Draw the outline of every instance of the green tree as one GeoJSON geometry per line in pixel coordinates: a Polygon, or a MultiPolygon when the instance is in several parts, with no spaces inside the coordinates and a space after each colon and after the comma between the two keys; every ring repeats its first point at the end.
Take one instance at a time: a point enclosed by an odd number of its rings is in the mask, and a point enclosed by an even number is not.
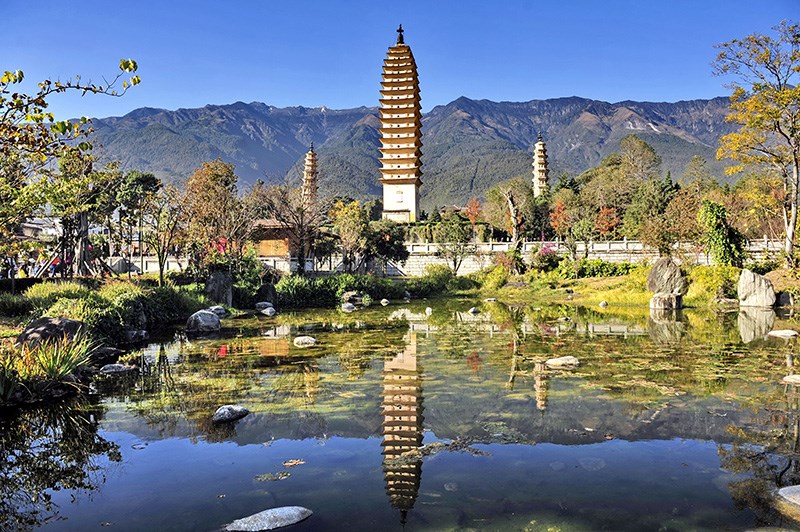
{"type": "Polygon", "coordinates": [[[206,162],[189,177],[187,184],[185,210],[186,214],[187,232],[193,264],[198,269],[204,269],[208,267],[224,268],[234,275],[237,271],[259,213],[259,206],[256,196],[250,194],[240,197],[238,187],[238,177],[235,173],[235,166],[219,159],[206,162]]]}
{"type": "MultiPolygon", "coordinates": [[[[119,205],[118,214],[118,232],[120,242],[126,246],[128,262],[132,262],[132,257],[134,234],[138,234],[138,244],[139,252],[142,262],[144,257],[143,240],[143,208],[163,186],[160,180],[153,173],[145,173],[135,170],[126,173],[116,193],[116,200],[119,205]]],[[[143,263],[139,267],[143,269],[143,263]]],[[[130,277],[130,267],[128,273],[130,277]]]]}
{"type": "Polygon", "coordinates": [[[397,223],[390,220],[380,220],[369,223],[369,239],[368,251],[370,258],[380,261],[384,272],[388,262],[394,261],[405,263],[409,256],[409,252],[405,244],[406,237],[404,227],[397,223]]]}
{"type": "Polygon", "coordinates": [[[339,237],[343,261],[344,271],[353,272],[360,268],[363,263],[363,256],[367,249],[368,243],[367,237],[369,220],[369,214],[358,201],[346,202],[338,200],[331,211],[331,219],[334,230],[339,237]]]}
{"type": "Polygon", "coordinates": [[[739,231],[728,224],[725,206],[708,200],[704,200],[698,214],[698,221],[702,226],[704,230],[703,240],[709,253],[716,264],[724,266],[742,266],[745,256],[744,250],[745,240],[739,231]]]}
{"type": "Polygon", "coordinates": [[[459,216],[453,215],[438,224],[434,231],[434,237],[437,244],[436,256],[445,259],[451,268],[454,275],[457,275],[461,264],[466,257],[476,252],[476,246],[471,243],[472,235],[470,226],[462,222],[459,216]]]}
{"type": "Polygon", "coordinates": [[[530,225],[534,218],[536,203],[532,188],[526,178],[516,177],[498,184],[487,191],[486,196],[488,204],[486,210],[486,218],[496,227],[507,231],[511,236],[513,247],[517,248],[521,243],[523,232],[530,225]]]}
{"type": "Polygon", "coordinates": [[[784,250],[788,265],[792,264],[798,216],[798,189],[800,178],[800,24],[784,21],[773,28],[776,34],[772,36],[755,33],[740,39],[735,39],[719,45],[720,51],[714,64],[715,74],[734,76],[729,114],[725,119],[739,126],[738,130],[722,137],[717,155],[718,159],[729,158],[739,163],[726,169],[729,174],[740,172],[747,166],[767,166],[773,168],[783,179],[786,191],[783,202],[785,238],[784,250]]]}
{"type": "Polygon", "coordinates": [[[142,215],[142,239],[156,255],[159,269],[159,286],[163,286],[165,282],[165,269],[167,258],[172,250],[182,229],[185,218],[184,206],[186,202],[185,196],[177,189],[171,186],[166,186],[151,194],[145,195],[143,203],[140,207],[142,215]]]}

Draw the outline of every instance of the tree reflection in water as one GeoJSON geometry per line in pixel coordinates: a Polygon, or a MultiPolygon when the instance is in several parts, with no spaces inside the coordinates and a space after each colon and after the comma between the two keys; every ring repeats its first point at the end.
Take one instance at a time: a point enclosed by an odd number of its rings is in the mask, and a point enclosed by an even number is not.
{"type": "MultiPolygon", "coordinates": [[[[788,384],[782,385],[783,407],[778,407],[781,401],[770,401],[775,407],[761,408],[747,424],[731,425],[728,429],[737,440],[730,447],[720,446],[718,451],[722,467],[735,474],[748,474],[746,478],[732,480],[728,485],[732,497],[738,507],[754,510],[764,524],[783,523],[784,517],[777,514],[774,503],[774,492],[778,488],[800,484],[800,387],[788,384]]],[[[790,375],[795,373],[794,360],[794,341],[787,347],[786,366],[790,375]]],[[[790,520],[788,524],[797,526],[798,522],[790,520]]]]}
{"type": "Polygon", "coordinates": [[[52,492],[62,490],[96,490],[106,480],[100,464],[105,460],[120,462],[121,458],[118,446],[97,435],[99,411],[83,400],[76,400],[60,404],[28,409],[18,412],[0,412],[0,530],[27,530],[59,518],[58,508],[52,500],[52,492]]]}

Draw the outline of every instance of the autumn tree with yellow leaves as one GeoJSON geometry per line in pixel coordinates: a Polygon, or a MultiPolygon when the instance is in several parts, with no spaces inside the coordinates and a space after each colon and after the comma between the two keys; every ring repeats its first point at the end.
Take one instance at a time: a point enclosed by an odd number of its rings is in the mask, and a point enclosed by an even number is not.
{"type": "Polygon", "coordinates": [[[798,213],[798,188],[800,184],[800,24],[783,21],[773,28],[775,36],[754,34],[719,45],[720,51],[714,64],[715,74],[734,76],[728,121],[738,125],[739,129],[721,138],[717,155],[718,159],[729,158],[737,163],[725,170],[730,174],[741,172],[747,167],[770,167],[783,179],[784,195],[782,205],[785,236],[784,251],[788,265],[793,265],[798,213]]]}

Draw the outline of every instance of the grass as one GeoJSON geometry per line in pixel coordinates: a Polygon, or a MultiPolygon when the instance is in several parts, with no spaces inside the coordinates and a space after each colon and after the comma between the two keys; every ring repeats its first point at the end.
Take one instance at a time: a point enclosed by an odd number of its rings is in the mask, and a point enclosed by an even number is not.
{"type": "Polygon", "coordinates": [[[52,385],[65,382],[82,366],[88,364],[94,346],[86,336],[80,336],[71,340],[66,338],[41,343],[33,347],[27,345],[17,346],[10,339],[0,340],[0,404],[12,402],[20,390],[25,390],[29,396],[47,389],[52,385]]]}

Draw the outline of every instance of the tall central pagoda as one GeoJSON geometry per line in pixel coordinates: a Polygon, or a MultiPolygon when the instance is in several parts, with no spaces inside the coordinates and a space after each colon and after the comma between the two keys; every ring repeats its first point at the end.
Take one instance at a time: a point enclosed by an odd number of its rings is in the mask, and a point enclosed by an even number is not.
{"type": "Polygon", "coordinates": [[[390,47],[384,61],[380,95],[381,170],[381,183],[383,187],[383,218],[399,222],[416,222],[419,218],[419,188],[421,184],[421,110],[419,84],[415,60],[409,46],[404,43],[403,29],[401,24],[397,31],[398,35],[396,44],[390,47]]]}

